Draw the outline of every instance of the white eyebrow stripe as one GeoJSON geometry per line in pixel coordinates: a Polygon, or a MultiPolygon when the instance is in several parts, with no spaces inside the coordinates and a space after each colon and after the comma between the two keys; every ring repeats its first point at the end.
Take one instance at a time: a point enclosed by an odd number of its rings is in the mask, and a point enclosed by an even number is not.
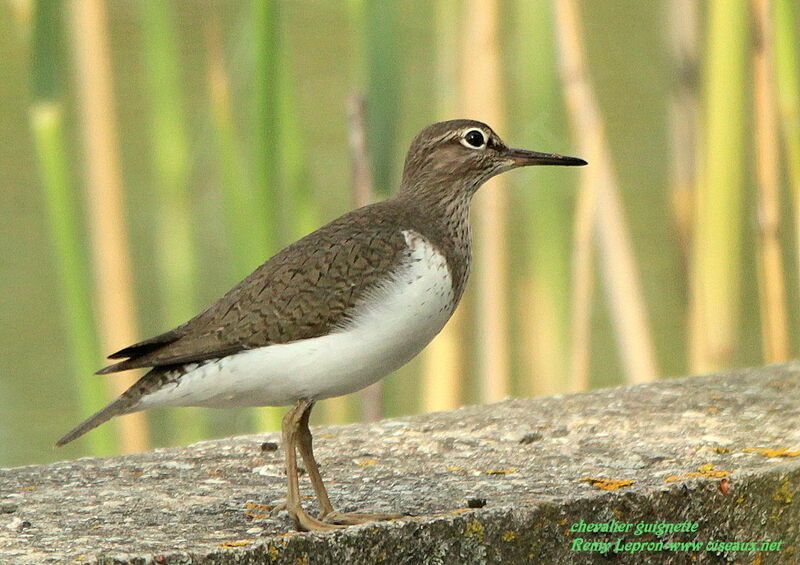
{"type": "Polygon", "coordinates": [[[433,144],[439,144],[445,141],[461,141],[469,131],[480,131],[484,136],[486,142],[485,145],[488,146],[489,141],[492,137],[491,133],[478,126],[472,126],[456,131],[449,131],[442,134],[435,138],[434,139],[433,144]]]}
{"type": "Polygon", "coordinates": [[[460,136],[463,137],[469,132],[472,131],[477,131],[481,132],[484,136],[484,137],[487,141],[491,136],[490,133],[483,129],[479,127],[475,126],[471,127],[469,127],[461,131],[460,136]]]}

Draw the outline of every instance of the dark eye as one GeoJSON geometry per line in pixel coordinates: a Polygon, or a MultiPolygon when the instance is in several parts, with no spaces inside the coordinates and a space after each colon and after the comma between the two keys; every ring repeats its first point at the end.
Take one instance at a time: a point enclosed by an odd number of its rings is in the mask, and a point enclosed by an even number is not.
{"type": "Polygon", "coordinates": [[[477,149],[481,148],[485,146],[486,142],[484,135],[480,130],[475,129],[467,131],[463,138],[464,145],[468,147],[477,149]]]}

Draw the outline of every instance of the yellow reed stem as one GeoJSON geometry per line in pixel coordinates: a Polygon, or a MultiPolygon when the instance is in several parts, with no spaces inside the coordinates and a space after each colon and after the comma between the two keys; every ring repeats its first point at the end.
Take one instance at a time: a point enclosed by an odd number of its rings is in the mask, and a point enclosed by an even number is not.
{"type": "MultiPolygon", "coordinates": [[[[66,4],[72,40],[77,92],[85,151],[87,175],[86,189],[98,315],[102,350],[111,352],[133,343],[137,336],[134,308],[133,283],[130,267],[129,243],[127,237],[113,92],[105,3],[100,0],[75,0],[66,4]]],[[[115,419],[121,452],[144,451],[148,446],[147,422],[143,414],[139,413],[115,419]]],[[[114,394],[120,394],[136,381],[134,375],[114,375],[109,381],[114,394]]]]}
{"type": "Polygon", "coordinates": [[[695,194],[692,256],[690,263],[690,369],[693,374],[721,370],[731,365],[737,344],[741,298],[740,293],[743,198],[742,181],[744,162],[745,79],[744,75],[747,32],[747,4],[738,0],[709,0],[704,72],[701,161],[695,194]]]}
{"type": "MultiPolygon", "coordinates": [[[[453,409],[461,404],[462,379],[464,374],[461,343],[465,322],[464,309],[460,306],[443,330],[430,344],[423,353],[422,404],[423,411],[428,412],[453,409]]],[[[457,103],[458,66],[460,30],[460,2],[456,0],[438,0],[436,4],[436,71],[435,78],[439,119],[448,119],[454,115],[457,103]]]]}
{"type": "MultiPolygon", "coordinates": [[[[508,295],[507,252],[505,233],[507,200],[504,177],[491,179],[475,198],[474,212],[475,222],[475,301],[478,373],[481,402],[499,401],[510,394],[509,338],[507,305],[505,300],[508,295]]],[[[465,19],[461,34],[462,44],[462,107],[465,115],[486,122],[502,134],[504,126],[498,20],[499,4],[494,0],[469,0],[465,5],[465,19]]]]}
{"type": "Polygon", "coordinates": [[[763,355],[765,363],[775,363],[785,361],[789,358],[789,347],[783,261],[779,239],[780,217],[780,179],[776,97],[773,65],[774,36],[771,16],[772,4],[770,0],[752,0],[752,10],[755,17],[756,35],[754,54],[754,97],[756,168],[758,187],[758,261],[763,355]]]}
{"type": "Polygon", "coordinates": [[[786,156],[788,178],[792,193],[795,240],[796,268],[800,270],[800,33],[797,26],[796,0],[774,0],[774,60],[778,102],[779,120],[786,156]]]}
{"type": "Polygon", "coordinates": [[[571,324],[571,333],[570,362],[567,392],[579,392],[589,389],[591,384],[591,366],[590,362],[591,350],[592,300],[594,284],[592,235],[594,222],[593,218],[596,205],[596,197],[594,188],[598,181],[597,169],[593,170],[587,166],[581,173],[581,180],[573,228],[574,249],[572,271],[571,324]]]}
{"type": "Polygon", "coordinates": [[[258,213],[255,191],[248,178],[247,169],[233,115],[230,91],[230,80],[226,71],[219,26],[209,27],[207,40],[209,54],[208,83],[219,173],[220,189],[222,193],[228,240],[228,252],[231,257],[233,277],[238,280],[246,276],[265,260],[263,243],[267,238],[262,215],[258,213]]]}
{"type": "Polygon", "coordinates": [[[693,196],[697,165],[696,145],[699,108],[697,96],[698,49],[698,0],[670,0],[670,25],[669,44],[673,62],[673,73],[675,77],[669,99],[669,117],[671,165],[670,177],[672,211],[683,257],[688,259],[691,237],[693,196]]]}
{"type": "Polygon", "coordinates": [[[591,201],[585,205],[590,208],[600,256],[600,268],[617,338],[619,351],[626,373],[627,381],[632,383],[653,381],[659,377],[646,309],[618,187],[607,145],[603,124],[589,79],[584,59],[583,36],[576,1],[564,0],[556,3],[557,34],[560,48],[560,67],[566,91],[566,99],[573,130],[579,142],[580,155],[588,160],[591,179],[594,194],[586,197],[591,201]]]}

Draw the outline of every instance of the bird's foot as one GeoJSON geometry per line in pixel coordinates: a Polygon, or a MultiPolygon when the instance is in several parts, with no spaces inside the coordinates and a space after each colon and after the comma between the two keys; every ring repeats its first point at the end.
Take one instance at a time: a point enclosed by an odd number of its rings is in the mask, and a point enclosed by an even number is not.
{"type": "Polygon", "coordinates": [[[300,531],[327,531],[366,523],[399,519],[408,517],[401,514],[387,513],[348,513],[335,511],[322,515],[317,518],[312,516],[300,507],[294,510],[289,507],[286,502],[282,501],[273,507],[270,514],[273,518],[283,511],[287,511],[296,527],[300,531]]]}
{"type": "Polygon", "coordinates": [[[405,516],[401,514],[387,513],[350,513],[333,511],[319,517],[323,522],[339,526],[346,526],[362,524],[371,522],[392,520],[404,518],[405,516]]]}
{"type": "Polygon", "coordinates": [[[286,511],[294,523],[297,530],[302,531],[325,531],[342,528],[346,526],[335,523],[329,523],[314,517],[309,514],[299,505],[295,508],[290,508],[286,500],[277,503],[270,511],[270,516],[274,518],[281,512],[286,511]]]}
{"type": "Polygon", "coordinates": [[[343,528],[350,524],[342,524],[330,522],[316,518],[310,515],[301,508],[295,510],[287,509],[298,531],[328,531],[343,528]]]}

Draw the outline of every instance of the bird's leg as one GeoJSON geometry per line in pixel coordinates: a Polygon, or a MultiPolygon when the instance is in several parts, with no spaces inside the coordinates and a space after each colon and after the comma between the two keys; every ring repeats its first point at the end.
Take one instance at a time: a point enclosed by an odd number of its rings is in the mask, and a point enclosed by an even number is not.
{"type": "MultiPolygon", "coordinates": [[[[311,410],[312,402],[305,400],[301,400],[288,411],[282,420],[282,434],[285,453],[285,459],[287,479],[287,495],[285,507],[299,530],[328,530],[340,527],[334,524],[324,522],[311,516],[302,508],[300,495],[298,475],[296,446],[299,438],[301,425],[304,413],[311,410]]],[[[305,426],[307,430],[307,416],[305,426]]]]}
{"type": "Polygon", "coordinates": [[[313,452],[312,437],[308,423],[313,404],[312,402],[300,416],[297,429],[297,447],[302,457],[320,506],[320,513],[319,518],[326,523],[340,525],[354,525],[369,522],[402,518],[400,514],[372,513],[350,513],[336,512],[330,502],[326,488],[323,482],[313,452]]]}
{"type": "Polygon", "coordinates": [[[313,403],[308,405],[307,409],[301,414],[298,425],[297,432],[298,451],[300,452],[317,498],[320,508],[320,518],[323,518],[334,511],[325,486],[322,480],[316,460],[313,453],[312,438],[308,424],[311,411],[313,407],[313,403]]]}

